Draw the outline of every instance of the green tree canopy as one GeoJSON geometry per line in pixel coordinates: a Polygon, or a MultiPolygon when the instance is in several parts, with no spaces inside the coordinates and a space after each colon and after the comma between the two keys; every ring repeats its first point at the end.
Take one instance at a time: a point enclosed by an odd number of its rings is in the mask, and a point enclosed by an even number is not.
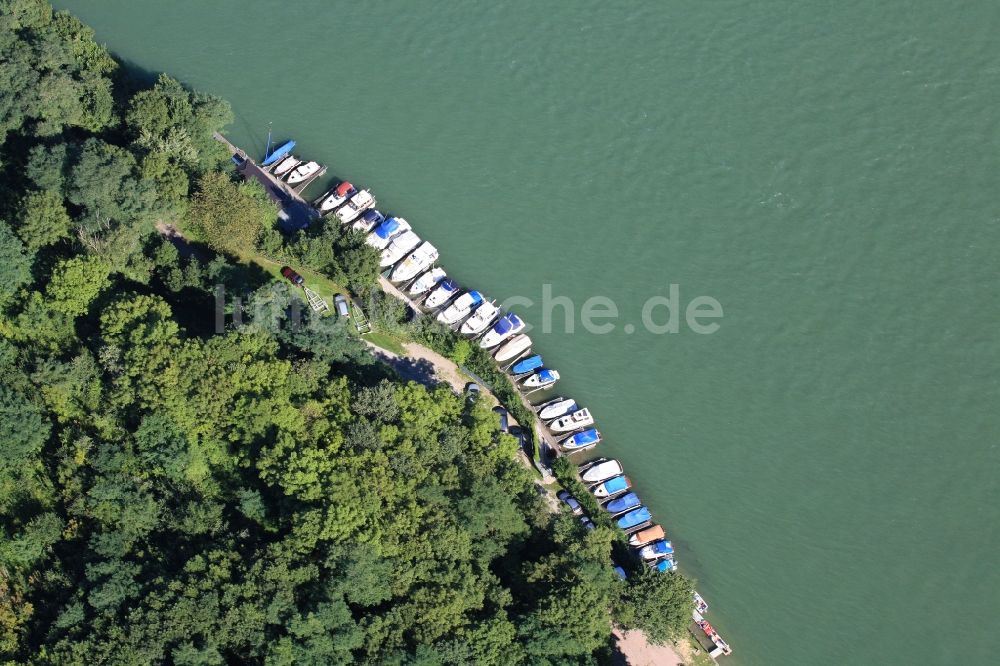
{"type": "Polygon", "coordinates": [[[272,225],[277,216],[277,209],[257,183],[234,183],[225,173],[211,172],[201,178],[187,214],[188,224],[214,249],[242,256],[253,250],[263,229],[272,225]]]}
{"type": "Polygon", "coordinates": [[[27,247],[33,251],[56,242],[69,236],[73,223],[65,208],[62,195],[54,190],[32,191],[21,202],[21,214],[17,232],[27,247]]]}

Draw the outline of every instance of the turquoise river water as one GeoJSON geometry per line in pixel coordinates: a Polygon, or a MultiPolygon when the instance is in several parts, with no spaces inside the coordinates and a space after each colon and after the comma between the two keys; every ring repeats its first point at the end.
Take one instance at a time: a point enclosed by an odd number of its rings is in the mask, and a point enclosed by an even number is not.
{"type": "MultiPolygon", "coordinates": [[[[500,299],[520,294],[536,304],[518,311],[541,325],[543,287],[576,303],[575,331],[568,333],[563,308],[556,308],[551,333],[535,329],[536,347],[564,377],[560,390],[592,408],[606,439],[600,453],[622,458],[642,497],[676,542],[682,570],[698,579],[713,621],[736,650],[729,664],[920,664],[997,662],[1000,628],[1000,301],[1000,4],[984,0],[947,3],[902,1],[534,2],[178,2],[69,0],[55,3],[75,11],[123,59],[231,100],[238,119],[229,133],[235,142],[261,152],[269,121],[279,138],[297,138],[301,155],[330,165],[330,173],[374,189],[383,211],[401,214],[438,247],[449,274],[500,299]],[[641,324],[643,304],[678,284],[679,332],[654,335],[641,324]],[[610,334],[589,334],[579,320],[584,301],[597,294],[613,299],[620,313],[610,334]],[[725,311],[716,333],[698,335],[684,322],[683,309],[696,296],[714,297],[725,311]]],[[[668,311],[659,305],[652,317],[662,324],[668,311]]]]}

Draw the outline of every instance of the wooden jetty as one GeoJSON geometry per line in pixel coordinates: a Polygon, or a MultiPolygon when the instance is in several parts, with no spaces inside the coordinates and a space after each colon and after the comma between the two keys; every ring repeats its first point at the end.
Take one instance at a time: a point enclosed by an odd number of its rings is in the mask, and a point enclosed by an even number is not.
{"type": "Polygon", "coordinates": [[[289,230],[296,230],[308,226],[311,221],[319,217],[319,213],[301,196],[301,187],[297,190],[275,176],[267,169],[259,165],[241,149],[233,144],[220,133],[215,131],[213,138],[226,146],[232,156],[237,169],[244,178],[256,180],[262,185],[269,198],[281,208],[282,213],[281,217],[283,225],[289,230]]]}

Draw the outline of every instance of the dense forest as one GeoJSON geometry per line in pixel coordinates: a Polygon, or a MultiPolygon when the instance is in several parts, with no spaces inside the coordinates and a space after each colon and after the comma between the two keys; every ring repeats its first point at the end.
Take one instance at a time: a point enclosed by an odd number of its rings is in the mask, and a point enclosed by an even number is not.
{"type": "Polygon", "coordinates": [[[569,513],[552,513],[485,401],[467,400],[446,387],[403,382],[334,317],[298,319],[297,294],[245,259],[256,251],[293,258],[360,291],[374,286],[378,262],[359,239],[321,226],[287,238],[276,227],[276,211],[259,188],[236,181],[226,151],[210,137],[233,117],[225,100],[188,90],[166,74],[154,80],[121,67],[78,20],[40,0],[3,0],[0,4],[0,615],[0,660],[11,663],[210,664],[586,664],[606,659],[612,621],[664,641],[683,629],[690,614],[690,582],[677,574],[654,574],[634,562],[627,582],[616,577],[609,560],[622,537],[605,524],[588,531],[569,513]],[[213,289],[219,284],[240,295],[247,316],[217,332],[213,289]],[[177,224],[195,244],[179,248],[156,229],[177,224]]]}

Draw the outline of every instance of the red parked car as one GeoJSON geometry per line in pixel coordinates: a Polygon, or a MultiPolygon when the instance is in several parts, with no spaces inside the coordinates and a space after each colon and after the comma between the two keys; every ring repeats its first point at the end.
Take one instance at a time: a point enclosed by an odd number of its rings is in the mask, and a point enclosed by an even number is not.
{"type": "Polygon", "coordinates": [[[297,286],[304,286],[304,278],[288,266],[281,267],[281,274],[293,284],[297,286]]]}

